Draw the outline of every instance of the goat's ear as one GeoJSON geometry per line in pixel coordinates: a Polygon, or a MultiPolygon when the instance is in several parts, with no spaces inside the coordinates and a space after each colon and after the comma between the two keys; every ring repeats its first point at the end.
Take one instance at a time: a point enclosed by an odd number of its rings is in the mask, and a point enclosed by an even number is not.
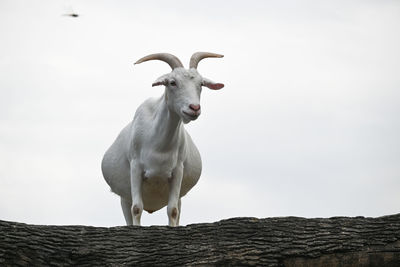
{"type": "Polygon", "coordinates": [[[224,86],[224,84],[220,83],[216,83],[208,79],[204,78],[203,77],[202,86],[205,86],[209,88],[209,89],[216,90],[222,89],[224,86]]]}
{"type": "Polygon", "coordinates": [[[153,82],[152,86],[154,87],[155,86],[164,85],[165,87],[168,83],[168,75],[164,75],[160,77],[154,82],[153,82]]]}

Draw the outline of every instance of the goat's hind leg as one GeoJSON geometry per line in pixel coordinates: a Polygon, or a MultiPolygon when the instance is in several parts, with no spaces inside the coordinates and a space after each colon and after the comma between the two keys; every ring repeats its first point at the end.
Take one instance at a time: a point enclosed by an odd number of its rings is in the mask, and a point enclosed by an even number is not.
{"type": "Polygon", "coordinates": [[[122,197],[121,198],[121,205],[122,209],[125,219],[127,225],[133,225],[133,220],[131,210],[132,202],[129,200],[122,197]]]}

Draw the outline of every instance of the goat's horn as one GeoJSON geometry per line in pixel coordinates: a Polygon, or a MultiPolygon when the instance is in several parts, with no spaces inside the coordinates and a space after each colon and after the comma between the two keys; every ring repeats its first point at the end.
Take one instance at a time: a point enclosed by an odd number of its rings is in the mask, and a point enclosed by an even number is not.
{"type": "Polygon", "coordinates": [[[190,60],[190,68],[194,68],[197,69],[198,64],[202,59],[212,57],[217,58],[221,58],[224,56],[222,55],[213,53],[205,52],[197,52],[193,54],[190,60]]]}
{"type": "Polygon", "coordinates": [[[183,67],[183,65],[179,59],[175,56],[171,54],[167,53],[155,53],[157,54],[152,54],[144,57],[135,62],[134,64],[139,64],[146,61],[153,60],[160,60],[165,62],[169,64],[172,69],[178,68],[179,67],[183,67]]]}

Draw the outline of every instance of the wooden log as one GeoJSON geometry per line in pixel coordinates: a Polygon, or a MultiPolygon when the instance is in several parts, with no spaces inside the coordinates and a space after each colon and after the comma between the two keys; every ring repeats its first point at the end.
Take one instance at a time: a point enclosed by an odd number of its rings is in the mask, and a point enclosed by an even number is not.
{"type": "Polygon", "coordinates": [[[56,226],[32,225],[14,222],[0,221],[0,266],[172,266],[378,266],[400,266],[400,214],[375,218],[353,217],[342,217],[309,219],[294,217],[270,218],[263,219],[251,218],[235,218],[213,223],[196,224],[173,228],[165,226],[138,227],[134,226],[126,227],[56,226]]]}

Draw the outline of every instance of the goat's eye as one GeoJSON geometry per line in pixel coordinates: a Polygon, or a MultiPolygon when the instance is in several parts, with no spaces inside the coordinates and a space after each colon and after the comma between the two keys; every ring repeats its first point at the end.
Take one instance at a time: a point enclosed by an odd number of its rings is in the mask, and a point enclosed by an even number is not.
{"type": "Polygon", "coordinates": [[[176,82],[173,80],[172,80],[168,83],[172,86],[176,86],[176,82]]]}

